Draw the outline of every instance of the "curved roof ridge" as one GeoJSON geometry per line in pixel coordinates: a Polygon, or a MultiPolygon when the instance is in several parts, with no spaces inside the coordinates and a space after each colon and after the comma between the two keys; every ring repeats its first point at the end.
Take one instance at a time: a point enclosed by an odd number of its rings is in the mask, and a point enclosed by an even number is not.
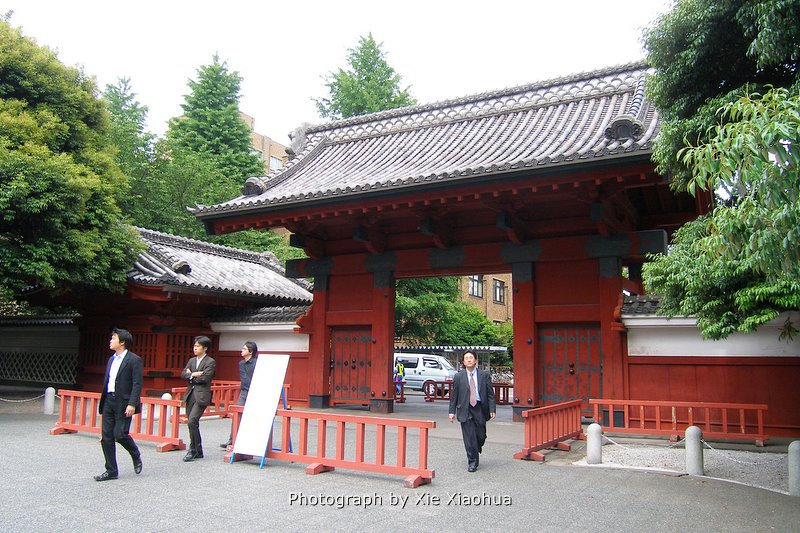
{"type": "Polygon", "coordinates": [[[313,125],[306,129],[306,133],[316,133],[329,130],[343,128],[364,123],[380,121],[398,116],[421,113],[430,110],[456,106],[535,90],[587,80],[624,72],[641,69],[648,69],[649,65],[643,60],[634,62],[566,75],[520,85],[476,93],[456,98],[409,106],[362,115],[356,116],[327,123],[313,125]]]}

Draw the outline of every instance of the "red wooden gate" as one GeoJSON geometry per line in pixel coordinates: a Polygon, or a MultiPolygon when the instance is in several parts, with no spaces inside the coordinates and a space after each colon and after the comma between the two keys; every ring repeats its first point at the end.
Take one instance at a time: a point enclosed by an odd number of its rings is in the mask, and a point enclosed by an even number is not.
{"type": "Polygon", "coordinates": [[[350,403],[369,404],[370,400],[369,394],[370,390],[369,370],[371,366],[371,347],[373,343],[370,328],[331,328],[331,354],[332,359],[331,386],[331,404],[350,403]]]}
{"type": "Polygon", "coordinates": [[[602,397],[602,357],[599,326],[580,324],[565,324],[539,328],[540,375],[541,382],[538,394],[539,405],[547,405],[579,399],[583,402],[582,411],[588,414],[592,411],[588,402],[590,398],[602,397]]]}

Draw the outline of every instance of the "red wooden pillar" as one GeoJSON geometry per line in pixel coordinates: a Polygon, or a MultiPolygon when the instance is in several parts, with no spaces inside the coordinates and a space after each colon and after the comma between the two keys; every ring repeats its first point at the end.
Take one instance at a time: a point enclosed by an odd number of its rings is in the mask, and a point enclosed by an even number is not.
{"type": "Polygon", "coordinates": [[[535,389],[536,347],[535,292],[534,264],[530,262],[512,264],[512,283],[514,303],[513,308],[514,337],[513,342],[514,378],[513,413],[513,420],[523,422],[522,412],[535,406],[536,393],[535,389]]]}
{"type": "Polygon", "coordinates": [[[371,397],[370,404],[370,410],[374,412],[387,413],[393,413],[394,395],[395,388],[392,382],[392,372],[394,345],[394,330],[395,282],[394,273],[390,271],[381,271],[373,274],[372,308],[372,335],[375,342],[371,351],[372,363],[370,370],[371,397]]]}
{"type": "Polygon", "coordinates": [[[623,287],[624,278],[622,276],[621,260],[617,257],[604,257],[599,259],[599,293],[601,338],[603,359],[603,396],[607,398],[624,398],[623,361],[622,331],[615,313],[623,287]]]}
{"type": "Polygon", "coordinates": [[[298,320],[299,331],[309,335],[309,370],[306,376],[309,399],[309,408],[325,408],[330,406],[330,331],[326,323],[326,315],[329,305],[328,283],[329,279],[328,272],[322,272],[314,277],[313,303],[305,315],[298,320]]]}

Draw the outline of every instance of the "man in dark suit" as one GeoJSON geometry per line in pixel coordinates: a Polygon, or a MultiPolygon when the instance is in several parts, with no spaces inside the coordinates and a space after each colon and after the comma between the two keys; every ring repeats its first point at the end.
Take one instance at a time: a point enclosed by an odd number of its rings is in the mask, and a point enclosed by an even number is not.
{"type": "Polygon", "coordinates": [[[116,441],[129,452],[132,459],[135,473],[139,474],[142,469],[141,454],[134,440],[129,434],[132,417],[141,412],[142,366],[141,358],[127,349],[132,343],[132,335],[126,329],[114,329],[108,346],[115,352],[108,362],[99,404],[99,412],[102,416],[102,436],[101,443],[105,459],[105,471],[93,478],[97,481],[118,479],[118,470],[116,458],[116,441]]]}
{"type": "Polygon", "coordinates": [[[464,369],[458,372],[454,378],[450,394],[449,409],[449,418],[452,423],[457,418],[461,425],[463,439],[468,461],[468,472],[475,472],[479,464],[479,456],[486,439],[486,420],[496,418],[496,403],[490,375],[487,371],[476,369],[477,360],[473,352],[467,351],[463,357],[464,369]]]}
{"type": "Polygon", "coordinates": [[[190,443],[189,449],[182,461],[189,462],[203,457],[202,441],[199,429],[199,421],[205,409],[212,401],[211,383],[215,373],[215,360],[207,353],[212,343],[207,336],[197,336],[193,348],[194,356],[189,361],[182,374],[183,378],[190,382],[185,397],[190,443]]]}

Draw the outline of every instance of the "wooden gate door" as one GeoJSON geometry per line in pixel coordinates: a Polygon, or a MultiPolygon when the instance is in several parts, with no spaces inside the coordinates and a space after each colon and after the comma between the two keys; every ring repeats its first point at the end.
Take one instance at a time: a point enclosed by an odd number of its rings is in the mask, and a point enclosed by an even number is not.
{"type": "Polygon", "coordinates": [[[371,327],[363,328],[331,328],[331,339],[332,368],[331,377],[331,403],[349,403],[370,404],[369,392],[371,389],[369,381],[369,370],[371,366],[370,352],[372,344],[371,327]]]}
{"type": "Polygon", "coordinates": [[[589,398],[602,398],[602,357],[599,326],[578,324],[566,324],[554,326],[541,327],[539,331],[540,372],[541,384],[538,393],[539,405],[547,405],[577,399],[583,400],[583,411],[587,413],[592,412],[588,403],[589,398]]]}

